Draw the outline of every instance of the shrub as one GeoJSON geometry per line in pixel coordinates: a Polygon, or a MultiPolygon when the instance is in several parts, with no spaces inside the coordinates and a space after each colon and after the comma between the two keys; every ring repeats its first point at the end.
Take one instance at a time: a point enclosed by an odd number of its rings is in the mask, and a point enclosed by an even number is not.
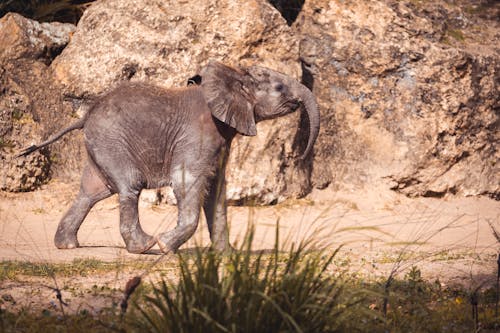
{"type": "Polygon", "coordinates": [[[153,294],[136,303],[131,322],[139,331],[166,332],[332,332],[345,330],[349,322],[347,310],[358,302],[356,297],[348,297],[344,284],[345,273],[332,271],[332,263],[337,251],[329,254],[324,250],[309,250],[305,242],[284,253],[279,252],[276,245],[271,253],[260,252],[253,254],[250,247],[252,236],[241,249],[225,255],[209,250],[197,250],[194,257],[179,255],[180,276],[178,283],[170,283],[165,280],[154,286],[153,294]]]}

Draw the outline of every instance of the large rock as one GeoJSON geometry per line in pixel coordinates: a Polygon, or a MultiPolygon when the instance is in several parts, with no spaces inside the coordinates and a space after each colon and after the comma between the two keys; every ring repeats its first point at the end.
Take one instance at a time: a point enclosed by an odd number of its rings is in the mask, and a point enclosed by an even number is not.
{"type": "MultiPolygon", "coordinates": [[[[298,52],[298,42],[278,11],[264,0],[217,1],[213,0],[200,2],[195,5],[191,2],[155,0],[129,1],[109,0],[96,2],[85,12],[69,45],[52,64],[56,78],[64,85],[64,94],[73,98],[82,98],[99,94],[123,80],[145,81],[165,87],[184,86],[188,78],[210,59],[216,59],[235,66],[257,64],[277,70],[299,79],[301,74],[298,52]]],[[[258,124],[258,135],[254,138],[237,137],[233,144],[228,173],[228,198],[233,202],[272,203],[287,197],[304,195],[311,189],[307,175],[310,165],[299,165],[294,162],[302,147],[293,140],[307,141],[307,125],[304,133],[296,131],[300,120],[296,114],[272,122],[258,124]],[[293,187],[290,181],[293,177],[293,187]]]]}
{"type": "MultiPolygon", "coordinates": [[[[95,1],[85,13],[67,47],[57,56],[69,39],[75,27],[58,24],[39,24],[11,14],[0,20],[0,159],[2,190],[28,190],[48,178],[50,169],[57,175],[80,172],[83,146],[76,131],[59,142],[26,159],[12,160],[14,151],[40,139],[71,122],[72,105],[103,92],[124,80],[151,82],[164,87],[183,86],[187,78],[211,58],[236,66],[258,64],[289,74],[313,88],[321,107],[322,127],[315,149],[314,161],[298,162],[296,156],[302,151],[307,133],[307,122],[298,114],[259,124],[257,138],[238,137],[234,142],[228,170],[228,195],[233,203],[271,203],[307,194],[311,188],[338,187],[360,190],[366,186],[386,186],[410,196],[441,196],[451,193],[466,195],[482,194],[499,198],[499,66],[499,5],[492,1],[461,0],[448,3],[440,0],[403,2],[392,0],[368,1],[306,1],[295,23],[290,28],[278,12],[264,0],[210,1],[200,2],[151,0],[95,1]]],[[[285,1],[271,1],[282,10],[288,8],[285,1]]],[[[292,25],[296,12],[284,15],[292,25]]]]}
{"type": "Polygon", "coordinates": [[[334,1],[308,0],[294,26],[300,36],[300,56],[310,67],[316,95],[322,112],[322,128],[316,150],[313,178],[314,185],[321,188],[333,184],[343,187],[359,187],[378,183],[411,196],[441,196],[451,192],[469,195],[485,194],[499,199],[500,190],[498,141],[500,142],[499,119],[499,92],[498,21],[479,22],[486,26],[491,26],[493,33],[483,32],[467,35],[460,29],[473,28],[476,19],[459,7],[438,1],[414,4],[397,1],[334,1]]]}
{"type": "Polygon", "coordinates": [[[56,76],[65,86],[65,93],[77,96],[93,95],[108,89],[120,80],[145,81],[167,87],[185,85],[187,77],[196,71],[211,58],[216,59],[228,64],[239,65],[260,64],[296,77],[301,73],[298,64],[298,45],[285,21],[273,7],[263,0],[241,1],[206,1],[195,4],[187,1],[174,1],[152,0],[130,1],[109,0],[96,2],[87,10],[81,19],[69,45],[54,62],[53,66],[56,76]]]}
{"type": "MultiPolygon", "coordinates": [[[[0,190],[21,191],[32,190],[49,178],[50,167],[59,151],[56,145],[51,155],[47,149],[24,158],[15,159],[15,154],[19,149],[41,139],[54,130],[68,121],[67,113],[63,109],[63,104],[59,89],[54,84],[48,67],[53,59],[69,41],[71,33],[76,29],[72,24],[48,23],[41,24],[25,18],[17,14],[6,14],[0,21],[0,190]]],[[[59,161],[67,161],[63,156],[59,161]]]]}

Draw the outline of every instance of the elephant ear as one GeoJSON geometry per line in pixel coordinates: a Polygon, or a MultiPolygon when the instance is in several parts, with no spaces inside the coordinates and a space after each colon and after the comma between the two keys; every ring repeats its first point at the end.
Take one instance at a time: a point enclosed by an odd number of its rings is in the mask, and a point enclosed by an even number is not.
{"type": "Polygon", "coordinates": [[[256,135],[256,129],[254,111],[254,97],[250,86],[252,81],[249,75],[239,70],[224,65],[215,61],[211,61],[200,71],[201,81],[201,85],[204,96],[213,116],[219,120],[234,128],[243,135],[252,136],[256,135]]]}

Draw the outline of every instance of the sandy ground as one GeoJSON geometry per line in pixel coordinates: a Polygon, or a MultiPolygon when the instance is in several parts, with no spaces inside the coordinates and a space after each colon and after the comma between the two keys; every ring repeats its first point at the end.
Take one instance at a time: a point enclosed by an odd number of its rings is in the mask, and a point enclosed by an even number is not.
{"type": "MultiPolygon", "coordinates": [[[[276,226],[279,222],[280,245],[284,248],[307,238],[332,249],[342,246],[339,263],[350,271],[371,279],[385,278],[393,271],[402,276],[413,266],[417,266],[426,279],[438,279],[443,284],[459,283],[467,288],[492,285],[496,279],[497,257],[500,250],[500,244],[494,237],[491,226],[500,232],[500,202],[485,198],[459,198],[453,197],[441,199],[425,198],[411,199],[386,190],[369,191],[335,192],[327,189],[313,193],[305,199],[290,201],[271,207],[229,207],[230,240],[236,248],[242,242],[250,224],[255,227],[254,250],[272,249],[275,243],[276,226]]],[[[71,203],[78,189],[78,184],[65,184],[54,181],[35,192],[15,194],[0,193],[0,260],[62,263],[81,258],[94,258],[106,261],[152,261],[160,257],[156,246],[149,254],[135,255],[127,253],[119,232],[119,208],[116,196],[105,200],[95,206],[85,220],[78,235],[81,248],[70,250],[58,250],[52,243],[59,220],[71,203]]],[[[90,290],[104,286],[111,289],[121,289],[127,278],[144,272],[124,270],[119,277],[116,273],[106,275],[71,278],[60,277],[56,280],[34,280],[29,277],[0,282],[0,290],[4,299],[29,297],[32,303],[41,302],[54,306],[55,297],[50,289],[43,286],[58,284],[67,290],[90,290]]],[[[177,207],[164,205],[156,206],[142,199],[140,206],[140,222],[147,233],[156,234],[175,227],[177,207]]],[[[194,237],[182,247],[184,251],[209,244],[208,230],[203,218],[194,237]]],[[[78,296],[85,304],[94,302],[90,291],[84,297],[73,292],[65,295],[66,299],[78,296]]],[[[175,260],[174,256],[167,256],[164,260],[175,260]]]]}

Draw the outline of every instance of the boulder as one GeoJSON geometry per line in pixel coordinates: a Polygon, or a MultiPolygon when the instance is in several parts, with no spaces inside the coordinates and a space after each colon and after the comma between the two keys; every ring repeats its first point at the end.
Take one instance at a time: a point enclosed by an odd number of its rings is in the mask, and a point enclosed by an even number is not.
{"type": "Polygon", "coordinates": [[[318,98],[322,114],[322,127],[316,147],[312,180],[315,187],[322,188],[331,184],[337,187],[360,189],[365,186],[383,185],[410,196],[427,196],[440,197],[449,193],[467,195],[484,194],[498,199],[500,194],[499,161],[498,143],[500,139],[499,122],[499,91],[498,22],[474,16],[458,6],[438,1],[427,2],[373,1],[366,2],[307,0],[294,26],[300,39],[300,56],[310,69],[314,92],[318,98]],[[474,21],[493,27],[492,32],[466,33],[472,29],[474,21]]]}
{"type": "MultiPolygon", "coordinates": [[[[61,145],[55,147],[50,155],[49,150],[43,150],[24,158],[15,158],[15,154],[21,147],[25,147],[41,139],[54,130],[68,121],[67,113],[64,109],[60,91],[51,78],[49,66],[53,59],[69,41],[71,34],[75,29],[75,25],[56,23],[40,23],[25,18],[17,14],[12,13],[6,15],[0,19],[0,177],[0,189],[10,191],[23,191],[32,190],[49,179],[51,169],[50,166],[59,154],[61,145]]],[[[58,159],[64,162],[65,158],[58,159]]]]}
{"type": "MultiPolygon", "coordinates": [[[[148,0],[134,1],[109,0],[95,2],[85,13],[81,19],[70,43],[51,65],[57,79],[63,86],[63,92],[66,96],[78,99],[97,95],[124,80],[149,82],[164,87],[185,86],[188,78],[212,58],[230,65],[241,66],[257,64],[288,74],[300,80],[301,74],[298,52],[298,43],[289,27],[278,11],[264,0],[217,1],[213,0],[200,2],[195,5],[191,2],[181,1],[148,0]]],[[[307,141],[307,126],[302,125],[303,131],[298,131],[299,115],[293,115],[271,122],[259,123],[257,137],[251,138],[238,136],[233,143],[232,151],[228,167],[228,199],[234,203],[250,203],[267,204],[280,201],[289,196],[302,196],[308,193],[311,185],[307,176],[310,165],[299,165],[295,161],[301,147],[293,141],[307,141]]]]}

